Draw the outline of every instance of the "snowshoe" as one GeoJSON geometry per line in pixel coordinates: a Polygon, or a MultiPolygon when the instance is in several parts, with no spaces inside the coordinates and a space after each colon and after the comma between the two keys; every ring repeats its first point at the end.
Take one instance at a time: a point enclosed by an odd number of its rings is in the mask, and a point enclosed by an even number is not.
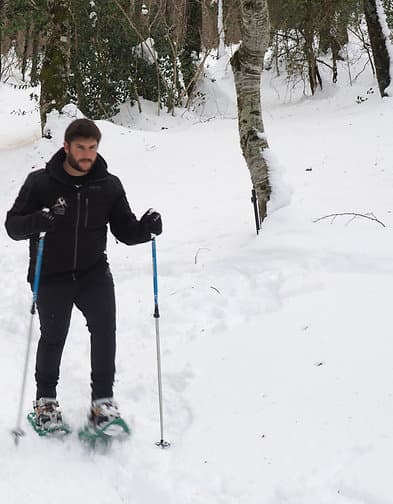
{"type": "Polygon", "coordinates": [[[113,439],[120,439],[130,435],[130,429],[126,422],[121,417],[116,402],[111,398],[106,398],[93,401],[88,419],[87,425],[79,431],[79,438],[81,441],[94,442],[97,440],[109,441],[113,439]]]}
{"type": "Polygon", "coordinates": [[[39,436],[58,435],[62,435],[69,434],[71,431],[70,427],[63,421],[62,414],[59,408],[59,404],[57,400],[52,398],[41,398],[38,400],[33,402],[33,411],[28,414],[27,419],[39,436]]]}

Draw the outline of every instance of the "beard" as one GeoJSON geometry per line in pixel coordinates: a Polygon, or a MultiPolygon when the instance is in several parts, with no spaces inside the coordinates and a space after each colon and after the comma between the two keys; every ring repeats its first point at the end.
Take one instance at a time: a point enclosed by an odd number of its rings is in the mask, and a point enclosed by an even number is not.
{"type": "Polygon", "coordinates": [[[74,169],[79,172],[87,174],[91,169],[93,165],[93,164],[92,160],[88,159],[82,159],[78,162],[73,155],[69,152],[66,156],[66,159],[69,165],[74,169]],[[82,168],[80,164],[79,163],[83,161],[90,161],[90,166],[86,169],[87,168],[82,168]]]}

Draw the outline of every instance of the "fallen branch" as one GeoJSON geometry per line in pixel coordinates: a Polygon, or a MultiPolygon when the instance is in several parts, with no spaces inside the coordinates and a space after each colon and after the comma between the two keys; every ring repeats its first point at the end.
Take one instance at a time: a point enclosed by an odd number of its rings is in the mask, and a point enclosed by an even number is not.
{"type": "Polygon", "coordinates": [[[211,250],[208,248],[201,247],[200,249],[199,247],[194,257],[194,263],[197,264],[198,258],[200,251],[204,250],[209,251],[211,250]]]}
{"type": "Polygon", "coordinates": [[[359,217],[371,220],[376,222],[381,225],[381,226],[386,227],[384,223],[378,219],[377,219],[373,213],[361,214],[353,212],[344,212],[342,213],[335,213],[324,216],[313,220],[314,223],[318,222],[322,220],[330,218],[331,218],[333,222],[338,216],[350,216],[352,217],[349,222],[353,220],[357,217],[359,217]]]}

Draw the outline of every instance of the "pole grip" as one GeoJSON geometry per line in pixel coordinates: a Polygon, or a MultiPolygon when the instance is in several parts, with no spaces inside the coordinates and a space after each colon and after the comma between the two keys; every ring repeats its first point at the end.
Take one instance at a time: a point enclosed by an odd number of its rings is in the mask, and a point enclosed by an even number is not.
{"type": "Polygon", "coordinates": [[[157,260],[156,243],[155,236],[152,240],[152,252],[153,274],[153,278],[154,300],[154,318],[159,318],[158,295],[158,279],[157,260]]]}
{"type": "Polygon", "coordinates": [[[46,233],[40,233],[39,238],[37,249],[36,263],[35,268],[35,272],[33,286],[33,307],[37,300],[39,285],[41,273],[43,253],[44,245],[44,241],[46,233]]]}

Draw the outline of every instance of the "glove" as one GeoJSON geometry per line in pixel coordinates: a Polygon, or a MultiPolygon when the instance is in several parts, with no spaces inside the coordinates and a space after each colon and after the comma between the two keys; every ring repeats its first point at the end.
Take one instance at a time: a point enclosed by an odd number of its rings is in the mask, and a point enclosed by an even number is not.
{"type": "Polygon", "coordinates": [[[142,217],[140,221],[145,230],[146,231],[157,236],[162,233],[162,224],[161,215],[157,212],[150,208],[142,217]]]}
{"type": "Polygon", "coordinates": [[[32,229],[31,234],[37,234],[43,232],[47,232],[54,231],[55,227],[55,218],[53,214],[49,212],[41,211],[36,211],[32,216],[32,229]]]}

